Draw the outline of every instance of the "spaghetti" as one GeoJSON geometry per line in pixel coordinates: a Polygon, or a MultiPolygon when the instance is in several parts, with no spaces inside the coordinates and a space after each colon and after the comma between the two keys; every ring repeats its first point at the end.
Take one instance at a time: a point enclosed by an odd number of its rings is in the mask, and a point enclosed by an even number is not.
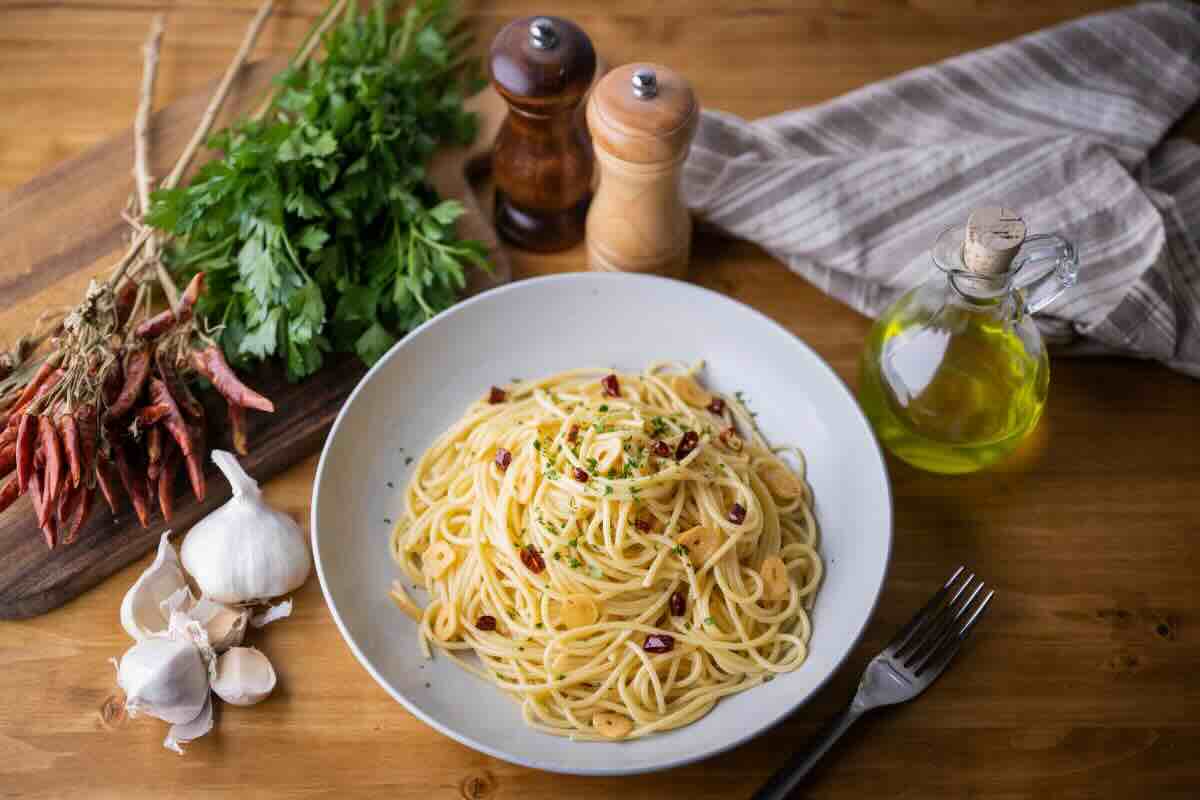
{"type": "Polygon", "coordinates": [[[582,739],[631,739],[689,724],[707,713],[721,697],[746,690],[801,665],[812,630],[808,613],[821,579],[822,566],[801,453],[799,475],[764,442],[742,401],[710,394],[695,379],[695,371],[660,363],[637,375],[580,369],[499,389],[478,401],[424,453],[406,490],[404,512],[390,539],[393,556],[415,584],[429,590],[429,603],[420,609],[397,580],[391,597],[419,623],[420,646],[428,657],[436,646],[465,669],[493,683],[519,701],[527,724],[542,731],[582,739]]]}

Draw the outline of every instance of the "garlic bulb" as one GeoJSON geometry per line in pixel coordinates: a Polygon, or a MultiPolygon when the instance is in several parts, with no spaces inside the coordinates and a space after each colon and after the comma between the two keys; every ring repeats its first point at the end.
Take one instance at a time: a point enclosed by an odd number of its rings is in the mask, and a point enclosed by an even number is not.
{"type": "Polygon", "coordinates": [[[161,537],[156,557],[152,563],[127,592],[121,604],[120,617],[122,626],[130,636],[139,641],[162,633],[167,629],[170,613],[163,606],[181,590],[187,591],[185,578],[177,554],[169,539],[170,531],[166,531],[161,537]]]}
{"type": "Polygon", "coordinates": [[[126,694],[125,706],[130,718],[145,713],[168,722],[179,724],[190,722],[202,711],[209,694],[209,672],[198,648],[186,639],[166,637],[151,637],[138,642],[123,655],[118,666],[117,683],[126,694]]]}
{"type": "Polygon", "coordinates": [[[220,603],[245,603],[267,599],[292,591],[304,583],[311,568],[311,558],[301,530],[294,520],[264,503],[258,485],[242,468],[234,456],[226,451],[214,450],[211,457],[228,479],[233,489],[233,498],[196,524],[187,535],[181,550],[182,566],[195,581],[204,595],[220,603]]]}
{"type": "Polygon", "coordinates": [[[212,690],[223,700],[234,705],[245,706],[252,705],[262,701],[270,694],[276,683],[276,675],[267,657],[256,649],[247,647],[234,647],[220,656],[217,661],[216,676],[211,685],[212,690]]]}

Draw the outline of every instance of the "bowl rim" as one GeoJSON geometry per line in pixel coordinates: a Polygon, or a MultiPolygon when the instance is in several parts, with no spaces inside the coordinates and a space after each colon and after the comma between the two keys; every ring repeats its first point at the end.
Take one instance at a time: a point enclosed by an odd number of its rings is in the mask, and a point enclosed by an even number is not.
{"type": "Polygon", "coordinates": [[[893,494],[885,457],[872,427],[846,382],[808,343],[760,310],[729,296],[692,282],[646,274],[593,272],[568,272],[516,280],[465,299],[420,325],[399,339],[362,377],[342,405],[324,441],[313,482],[310,505],[310,546],[325,604],[344,641],[359,663],[378,684],[413,716],[440,733],[476,751],[512,764],[558,774],[605,777],[629,776],[657,772],[687,765],[725,753],[767,732],[786,720],[814,697],[844,665],[861,640],[876,612],[890,571],[894,534],[893,494]],[[534,285],[598,280],[677,285],[709,295],[716,300],[737,304],[771,328],[785,335],[809,354],[840,387],[866,431],[872,445],[886,500],[886,532],[883,568],[867,614],[828,673],[818,680],[805,697],[763,716],[763,723],[748,728],[720,744],[657,763],[630,767],[615,759],[611,767],[594,767],[536,761],[502,751],[450,727],[422,710],[379,673],[362,651],[338,611],[328,584],[318,546],[319,496],[332,443],[356,397],[379,371],[383,370],[408,341],[432,326],[445,323],[476,303],[534,285]]]}

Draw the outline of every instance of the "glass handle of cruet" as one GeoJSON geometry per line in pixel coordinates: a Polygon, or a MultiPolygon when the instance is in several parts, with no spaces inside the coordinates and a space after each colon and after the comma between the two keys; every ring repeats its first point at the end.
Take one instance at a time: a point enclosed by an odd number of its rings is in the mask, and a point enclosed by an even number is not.
{"type": "Polygon", "coordinates": [[[1027,238],[1019,251],[1014,268],[1019,276],[1017,287],[1024,300],[1024,311],[1029,314],[1036,314],[1076,283],[1078,272],[1078,258],[1075,246],[1068,240],[1057,234],[1039,234],[1027,238]]]}

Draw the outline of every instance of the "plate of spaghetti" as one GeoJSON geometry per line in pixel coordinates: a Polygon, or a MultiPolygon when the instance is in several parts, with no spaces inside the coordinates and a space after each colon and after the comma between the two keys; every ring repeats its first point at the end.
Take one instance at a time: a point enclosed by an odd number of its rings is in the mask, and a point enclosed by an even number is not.
{"type": "Polygon", "coordinates": [[[697,286],[659,278],[610,274],[573,274],[520,282],[476,297],[427,323],[392,349],[366,376],[339,414],[320,458],[312,507],[313,548],[323,591],[342,634],[366,670],[408,710],[442,732],[489,755],[545,770],[582,774],[626,774],[663,769],[716,754],[766,729],[800,706],[838,667],[865,628],[883,585],[891,544],[890,492],[880,450],[850,393],[830,368],[802,342],[754,310],[697,286]]]}

